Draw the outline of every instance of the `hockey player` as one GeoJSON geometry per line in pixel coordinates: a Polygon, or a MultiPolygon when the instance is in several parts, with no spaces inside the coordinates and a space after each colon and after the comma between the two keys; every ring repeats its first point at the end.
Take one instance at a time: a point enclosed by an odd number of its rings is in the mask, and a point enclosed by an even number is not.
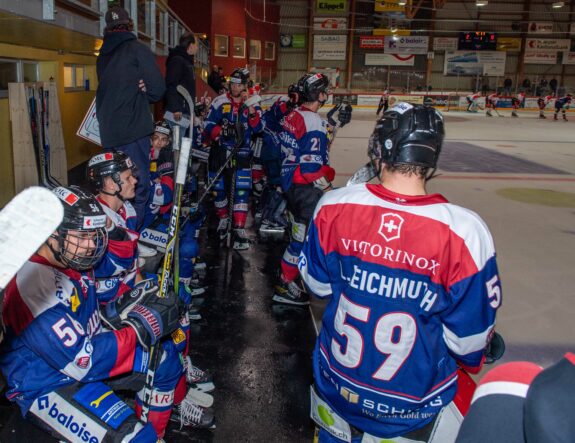
{"type": "Polygon", "coordinates": [[[107,216],[108,246],[104,258],[94,267],[94,273],[96,280],[96,291],[100,303],[107,303],[118,295],[132,288],[135,283],[142,280],[138,265],[138,243],[139,234],[136,229],[137,218],[135,210],[129,201],[135,197],[135,189],[137,180],[134,174],[134,165],[129,157],[121,151],[98,154],[89,160],[87,170],[87,176],[97,193],[97,199],[107,216]]]}
{"type": "Polygon", "coordinates": [[[486,116],[492,117],[491,110],[492,108],[499,116],[499,114],[496,108],[499,98],[499,94],[495,92],[487,96],[486,103],[485,108],[486,106],[486,116]]]}
{"type": "Polygon", "coordinates": [[[386,89],[382,95],[380,99],[376,113],[378,117],[380,113],[383,109],[384,114],[386,112],[389,106],[389,97],[390,95],[388,90],[386,89]]]}
{"type": "Polygon", "coordinates": [[[102,258],[107,246],[106,215],[94,197],[77,187],[58,187],[53,191],[63,202],[64,220],[57,230],[19,272],[6,289],[3,317],[8,332],[0,353],[0,367],[8,382],[7,397],[19,404],[23,415],[58,438],[67,441],[115,441],[154,442],[162,436],[170,414],[176,386],[182,372],[181,362],[166,355],[156,372],[153,399],[149,416],[150,424],[146,425],[138,420],[138,407],[136,413],[114,394],[113,388],[138,390],[143,386],[146,367],[146,349],[177,327],[177,308],[173,296],[161,299],[156,296],[158,286],[148,281],[109,305],[110,309],[102,311],[102,319],[115,330],[106,332],[102,327],[91,268],[102,258]]]}
{"type": "Polygon", "coordinates": [[[552,99],[553,97],[549,95],[545,97],[540,96],[537,101],[538,106],[539,110],[539,118],[542,119],[546,119],[545,114],[544,116],[544,111],[547,105],[552,99]]]}
{"type": "Polygon", "coordinates": [[[358,184],[327,193],[317,205],[298,265],[303,280],[314,295],[328,299],[313,358],[315,386],[312,391],[312,416],[320,428],[319,442],[376,441],[402,436],[401,441],[451,443],[457,430],[449,429],[457,383],[458,365],[473,373],[480,370],[485,359],[484,350],[493,332],[496,311],[501,303],[501,291],[492,238],[484,222],[473,212],[449,203],[442,195],[426,193],[426,182],[436,168],[444,137],[444,123],[441,114],[432,107],[399,103],[384,113],[370,139],[368,151],[382,184],[358,184]]]}
{"type": "Polygon", "coordinates": [[[273,300],[277,302],[298,305],[309,305],[309,297],[296,280],[298,276],[297,261],[303,245],[308,224],[315,206],[323,194],[331,189],[335,171],[329,166],[328,151],[329,145],[327,131],[328,123],[318,115],[318,111],[328,99],[329,81],[323,74],[306,74],[300,81],[301,105],[285,117],[282,123],[283,131],[280,135],[282,151],[281,185],[286,197],[290,223],[290,242],[282,257],[280,275],[274,289],[273,300]]]}
{"type": "Polygon", "coordinates": [[[519,92],[516,97],[512,97],[512,117],[519,117],[517,111],[519,108],[523,103],[525,99],[525,92],[519,92]]]}
{"type": "MultiPolygon", "coordinates": [[[[233,177],[235,181],[234,186],[235,191],[232,197],[234,201],[232,218],[234,235],[233,249],[242,250],[249,248],[249,241],[245,232],[245,225],[247,217],[249,196],[252,185],[250,160],[251,154],[250,140],[253,134],[261,132],[263,128],[261,117],[261,109],[257,100],[252,100],[247,95],[247,86],[249,78],[249,71],[244,68],[238,68],[233,71],[230,77],[230,91],[215,98],[212,103],[205,121],[204,144],[211,145],[208,169],[210,179],[215,178],[216,171],[224,164],[230,152],[238,143],[241,147],[236,156],[236,163],[233,177]]],[[[224,182],[224,177],[219,177],[215,186],[215,205],[217,214],[220,221],[217,229],[220,239],[224,239],[227,235],[229,223],[228,204],[224,182]]]]}
{"type": "MultiPolygon", "coordinates": [[[[99,303],[104,304],[114,301],[122,293],[133,288],[136,282],[143,280],[138,268],[137,251],[137,240],[140,234],[135,230],[136,220],[135,212],[129,200],[135,198],[135,185],[137,181],[133,175],[134,163],[123,153],[118,151],[113,153],[105,153],[94,156],[88,163],[87,175],[98,192],[97,199],[107,216],[108,248],[102,259],[94,268],[94,274],[96,278],[96,289],[99,303]]],[[[164,349],[176,362],[171,364],[181,367],[178,363],[179,355],[188,356],[190,318],[184,314],[173,334],[162,342],[164,349]]],[[[198,406],[212,406],[213,398],[205,394],[196,386],[192,385],[184,398],[178,405],[178,418],[182,417],[181,411],[195,408],[204,413],[198,406]]],[[[180,288],[180,298],[184,304],[191,304],[191,296],[186,288],[180,288]]],[[[186,361],[186,374],[191,371],[190,362],[186,361]]],[[[194,426],[206,426],[205,422],[194,423],[194,426]]],[[[181,261],[181,268],[185,268],[185,264],[181,261]]],[[[205,414],[214,414],[211,410],[205,414]]],[[[208,420],[208,428],[212,423],[208,420]]]]}
{"type": "Polygon", "coordinates": [[[481,96],[481,94],[475,93],[467,96],[466,98],[468,105],[466,112],[477,112],[478,103],[477,102],[478,100],[481,96]]]}
{"type": "Polygon", "coordinates": [[[288,95],[279,97],[269,109],[265,111],[262,117],[265,123],[265,128],[263,134],[263,144],[261,156],[261,162],[267,178],[266,185],[262,193],[261,210],[262,214],[261,219],[260,232],[262,236],[274,235],[283,236],[284,229],[287,224],[283,215],[285,208],[285,201],[281,187],[281,144],[279,136],[283,129],[281,125],[283,120],[300,102],[299,86],[293,83],[288,89],[288,95]]]}
{"type": "Polygon", "coordinates": [[[559,98],[558,97],[555,101],[555,105],[554,120],[557,121],[558,119],[558,114],[561,110],[563,118],[564,121],[568,121],[568,120],[566,116],[566,110],[569,109],[571,103],[572,97],[571,93],[566,95],[566,96],[559,98]]]}

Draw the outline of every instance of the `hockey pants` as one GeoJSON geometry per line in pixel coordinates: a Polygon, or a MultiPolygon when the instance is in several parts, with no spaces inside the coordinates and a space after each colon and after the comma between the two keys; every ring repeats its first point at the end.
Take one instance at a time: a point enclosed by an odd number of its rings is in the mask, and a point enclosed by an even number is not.
{"type": "Polygon", "coordinates": [[[293,184],[285,194],[287,202],[287,208],[289,212],[289,224],[290,242],[283,255],[281,265],[281,272],[284,281],[289,282],[294,281],[298,274],[298,269],[297,265],[299,256],[302,250],[308,227],[313,215],[316,205],[323,195],[323,191],[313,186],[313,184],[302,185],[298,184],[293,184]]]}
{"type": "Polygon", "coordinates": [[[140,421],[142,388],[145,382],[145,372],[147,368],[147,355],[138,345],[134,366],[134,372],[107,382],[75,383],[61,387],[36,399],[25,416],[56,437],[68,441],[80,441],[108,443],[132,442],[137,443],[154,443],[163,436],[174,404],[180,403],[186,395],[186,386],[183,367],[178,354],[171,351],[164,351],[155,376],[149,415],[147,424],[140,421]],[[114,394],[115,389],[139,391],[136,397],[136,411],[133,410],[114,394]]]}
{"type": "MultiPolygon", "coordinates": [[[[232,176],[235,180],[235,184],[233,214],[233,226],[237,228],[243,228],[246,224],[248,209],[248,204],[252,182],[250,159],[247,152],[240,151],[237,156],[236,160],[235,171],[230,167],[233,173],[232,176]]],[[[216,213],[219,219],[223,219],[229,217],[228,210],[228,198],[223,173],[216,181],[214,188],[215,197],[214,202],[216,213]]],[[[208,176],[209,180],[213,180],[220,167],[225,163],[227,156],[226,149],[216,145],[212,145],[210,156],[208,163],[208,176]]]]}

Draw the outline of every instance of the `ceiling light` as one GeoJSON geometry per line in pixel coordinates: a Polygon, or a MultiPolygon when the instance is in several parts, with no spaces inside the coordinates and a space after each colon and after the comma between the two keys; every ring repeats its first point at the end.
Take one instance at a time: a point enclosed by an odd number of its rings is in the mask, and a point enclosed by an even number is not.
{"type": "Polygon", "coordinates": [[[407,2],[407,0],[399,0],[398,5],[401,6],[406,6],[407,2]]]}
{"type": "Polygon", "coordinates": [[[482,7],[488,5],[488,1],[486,0],[476,0],[476,6],[478,7],[482,7]]]}
{"type": "Polygon", "coordinates": [[[562,8],[564,6],[564,2],[560,1],[562,2],[555,2],[552,4],[552,8],[559,9],[557,8],[562,8]]]}

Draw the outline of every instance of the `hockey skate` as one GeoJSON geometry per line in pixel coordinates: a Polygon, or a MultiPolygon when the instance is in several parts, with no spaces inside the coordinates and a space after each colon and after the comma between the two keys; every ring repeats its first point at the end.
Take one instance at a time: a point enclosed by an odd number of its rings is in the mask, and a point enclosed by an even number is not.
{"type": "Polygon", "coordinates": [[[541,119],[546,119],[546,116],[542,114],[540,114],[539,117],[541,119]]]}
{"type": "Polygon", "coordinates": [[[225,240],[227,236],[228,230],[229,219],[227,218],[221,218],[219,222],[217,229],[217,234],[220,241],[221,241],[225,240]]]}
{"type": "Polygon", "coordinates": [[[568,121],[567,116],[566,118],[566,114],[563,114],[563,119],[564,121],[568,121]]]}
{"type": "Polygon", "coordinates": [[[196,388],[204,392],[210,392],[214,390],[215,386],[212,380],[212,376],[208,373],[197,367],[193,365],[190,356],[186,356],[183,360],[184,370],[185,370],[186,380],[188,384],[193,384],[196,388]]]}
{"type": "Polygon", "coordinates": [[[554,121],[558,121],[558,117],[556,113],[554,116],[554,120],[553,118],[554,121]]]}
{"type": "Polygon", "coordinates": [[[296,281],[286,282],[280,277],[278,283],[274,287],[274,293],[272,298],[275,302],[301,306],[309,305],[310,301],[307,293],[296,281]]]}
{"type": "Polygon", "coordinates": [[[486,116],[490,117],[494,117],[493,116],[490,111],[486,111],[486,116]]]}
{"type": "Polygon", "coordinates": [[[245,250],[249,248],[250,246],[250,241],[247,236],[244,228],[234,228],[234,233],[233,231],[234,236],[233,249],[236,250],[245,250]]]}
{"type": "Polygon", "coordinates": [[[180,430],[184,427],[199,429],[215,429],[215,418],[214,411],[209,408],[203,408],[195,404],[191,401],[187,397],[178,405],[174,406],[172,413],[169,420],[180,424],[180,430]]]}
{"type": "Polygon", "coordinates": [[[519,117],[518,113],[516,111],[512,111],[511,116],[514,117],[519,117]]]}
{"type": "Polygon", "coordinates": [[[283,239],[285,232],[285,226],[266,219],[262,221],[259,230],[260,237],[263,239],[276,239],[280,240],[283,239]]]}

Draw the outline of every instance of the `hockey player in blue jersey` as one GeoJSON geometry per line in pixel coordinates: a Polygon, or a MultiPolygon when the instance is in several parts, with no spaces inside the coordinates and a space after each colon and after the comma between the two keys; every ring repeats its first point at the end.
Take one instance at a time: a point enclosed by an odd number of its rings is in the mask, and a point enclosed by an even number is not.
{"type": "Polygon", "coordinates": [[[140,423],[137,414],[114,394],[114,389],[138,390],[143,386],[146,369],[147,348],[177,327],[178,310],[173,296],[161,299],[156,296],[158,286],[149,281],[143,282],[135,289],[107,305],[108,309],[99,313],[92,268],[102,258],[107,246],[106,215],[94,197],[77,187],[58,187],[53,191],[62,201],[65,218],[57,230],[17,274],[6,289],[3,314],[7,334],[0,353],[0,367],[8,383],[7,397],[18,404],[24,416],[61,440],[94,442],[115,441],[154,442],[163,435],[167,401],[173,398],[173,391],[181,373],[181,365],[175,370],[162,362],[157,371],[149,424],[140,423]],[[105,331],[100,318],[113,329],[105,331]]]}
{"type": "Polygon", "coordinates": [[[297,261],[301,251],[307,228],[315,206],[324,193],[331,189],[335,171],[329,165],[328,150],[329,146],[327,121],[321,118],[318,111],[328,99],[329,81],[327,77],[319,73],[306,75],[299,80],[302,104],[283,119],[280,137],[282,149],[281,185],[285,195],[290,216],[290,242],[282,258],[280,275],[274,289],[273,300],[277,302],[296,305],[309,305],[309,297],[296,280],[298,276],[297,261]]]}
{"type": "Polygon", "coordinates": [[[554,120],[557,121],[558,119],[558,115],[560,111],[562,112],[562,116],[564,121],[567,121],[566,110],[569,109],[571,103],[572,97],[571,93],[566,95],[566,96],[559,98],[558,97],[555,101],[555,105],[554,120]]]}
{"type": "MultiPolygon", "coordinates": [[[[249,249],[249,241],[245,232],[249,197],[252,186],[251,171],[251,151],[250,142],[252,135],[263,130],[262,114],[257,97],[248,97],[247,86],[249,79],[249,71],[244,68],[238,68],[233,71],[230,77],[230,91],[215,98],[212,103],[205,121],[204,138],[204,144],[211,145],[208,166],[208,175],[210,179],[215,178],[216,173],[226,160],[230,152],[239,143],[241,147],[236,156],[234,192],[234,201],[232,219],[234,234],[233,248],[237,250],[249,249]]],[[[222,240],[227,234],[229,223],[228,204],[223,175],[216,181],[214,205],[219,219],[218,234],[222,240]]]]}
{"type": "Polygon", "coordinates": [[[502,298],[493,242],[487,227],[477,214],[452,204],[439,194],[428,194],[426,184],[436,167],[444,137],[444,125],[441,113],[430,107],[398,103],[382,115],[370,140],[369,153],[382,184],[360,184],[328,192],[317,205],[298,264],[303,281],[314,295],[328,299],[313,358],[315,385],[312,391],[312,417],[320,427],[319,442],[366,442],[385,441],[450,443],[454,441],[461,416],[452,401],[456,393],[458,366],[474,373],[480,370],[484,361],[484,351],[493,333],[496,311],[501,304],[502,298]]]}
{"type": "Polygon", "coordinates": [[[134,165],[129,157],[121,151],[98,154],[89,160],[87,170],[87,176],[94,188],[97,199],[107,216],[108,246],[103,258],[94,268],[94,275],[96,279],[96,290],[100,303],[106,303],[120,294],[132,288],[134,284],[142,280],[138,265],[138,242],[139,234],[136,229],[137,218],[135,210],[129,200],[134,199],[137,180],[134,174],[134,165]]]}

